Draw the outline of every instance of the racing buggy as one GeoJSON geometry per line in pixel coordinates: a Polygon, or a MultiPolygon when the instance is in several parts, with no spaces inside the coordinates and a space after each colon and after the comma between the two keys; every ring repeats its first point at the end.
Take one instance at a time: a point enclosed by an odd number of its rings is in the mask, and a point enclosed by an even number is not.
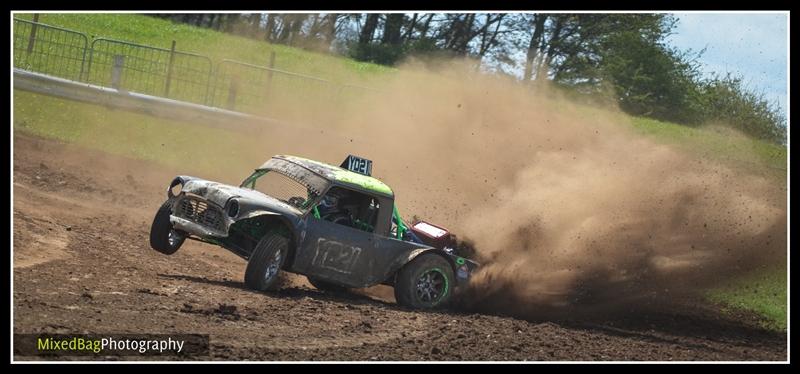
{"type": "Polygon", "coordinates": [[[422,221],[408,225],[398,213],[392,189],[371,175],[372,161],[349,155],[339,167],[295,156],[276,155],[259,167],[237,187],[189,176],[176,176],[167,189],[167,199],[155,214],[150,233],[151,248],[168,255],[175,253],[188,238],[224,247],[247,261],[244,279],[246,287],[259,291],[275,290],[278,285],[278,273],[282,271],[305,275],[311,284],[320,290],[333,291],[368,287],[380,284],[392,286],[398,303],[407,307],[423,309],[442,307],[466,284],[478,264],[457,254],[454,235],[444,228],[422,221]]]}

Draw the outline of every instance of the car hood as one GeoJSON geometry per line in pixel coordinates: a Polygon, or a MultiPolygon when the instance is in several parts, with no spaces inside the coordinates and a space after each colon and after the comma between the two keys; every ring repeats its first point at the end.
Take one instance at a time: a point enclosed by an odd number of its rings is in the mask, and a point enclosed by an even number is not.
{"type": "Polygon", "coordinates": [[[225,184],[189,176],[181,176],[179,177],[183,182],[182,191],[197,195],[224,208],[230,199],[236,198],[240,206],[240,215],[249,211],[263,209],[285,214],[298,215],[304,213],[295,207],[273,197],[255,190],[225,184]]]}

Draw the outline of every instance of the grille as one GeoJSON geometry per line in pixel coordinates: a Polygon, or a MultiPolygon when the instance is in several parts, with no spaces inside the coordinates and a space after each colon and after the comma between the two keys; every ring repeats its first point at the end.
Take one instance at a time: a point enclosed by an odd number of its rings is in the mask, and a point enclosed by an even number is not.
{"type": "Polygon", "coordinates": [[[222,210],[214,205],[209,205],[205,200],[190,196],[186,196],[180,200],[177,208],[175,212],[176,216],[187,219],[191,221],[216,231],[224,232],[224,216],[222,210]]]}

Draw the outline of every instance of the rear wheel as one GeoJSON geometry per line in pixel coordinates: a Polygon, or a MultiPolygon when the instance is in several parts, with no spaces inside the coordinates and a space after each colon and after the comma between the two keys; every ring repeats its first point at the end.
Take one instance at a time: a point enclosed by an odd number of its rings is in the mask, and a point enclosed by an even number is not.
{"type": "Polygon", "coordinates": [[[417,309],[431,309],[445,306],[451,298],[454,281],[453,271],[449,263],[441,256],[434,254],[422,254],[403,267],[397,275],[394,291],[397,302],[401,305],[417,309]]]}
{"type": "Polygon", "coordinates": [[[323,291],[339,293],[347,291],[347,288],[333,283],[316,278],[311,277],[307,277],[308,281],[316,288],[323,291]]]}
{"type": "Polygon", "coordinates": [[[152,248],[161,253],[168,255],[175,253],[182,245],[186,238],[186,234],[178,230],[174,229],[170,221],[170,217],[175,200],[174,198],[170,198],[160,207],[155,216],[151,227],[150,236],[150,243],[152,248]]]}
{"type": "Polygon", "coordinates": [[[267,234],[259,241],[249,259],[245,273],[245,285],[250,289],[261,291],[275,290],[279,284],[278,279],[279,272],[285,261],[288,252],[289,244],[288,239],[274,232],[267,234]]]}

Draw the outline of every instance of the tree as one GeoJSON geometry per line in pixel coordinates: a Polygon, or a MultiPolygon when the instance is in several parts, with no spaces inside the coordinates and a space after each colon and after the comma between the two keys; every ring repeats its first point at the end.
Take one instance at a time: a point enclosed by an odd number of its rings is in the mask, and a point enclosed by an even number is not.
{"type": "Polygon", "coordinates": [[[702,112],[706,121],[714,121],[723,123],[739,130],[749,135],[778,144],[786,144],[787,136],[787,130],[786,119],[783,115],[779,106],[765,99],[764,94],[756,92],[745,87],[742,77],[728,74],[724,76],[716,76],[703,81],[700,86],[701,94],[702,112]]]}
{"type": "Polygon", "coordinates": [[[534,14],[531,23],[532,23],[533,31],[527,50],[524,75],[523,76],[523,80],[532,80],[534,72],[534,67],[537,63],[538,52],[542,48],[543,44],[544,26],[547,21],[548,15],[546,14],[534,14]]]}
{"type": "Polygon", "coordinates": [[[359,37],[358,44],[362,46],[367,44],[371,42],[378,24],[379,18],[379,14],[372,13],[367,15],[364,27],[362,29],[359,37]]]}
{"type": "Polygon", "coordinates": [[[498,36],[502,34],[501,27],[507,14],[486,14],[484,23],[483,24],[478,32],[480,39],[479,47],[477,51],[477,55],[482,57],[487,53],[489,49],[498,45],[498,36]]]}
{"type": "Polygon", "coordinates": [[[431,22],[436,14],[432,13],[428,15],[423,23],[423,26],[421,27],[420,32],[419,39],[426,39],[428,36],[428,31],[430,27],[431,22]]]}
{"type": "Polygon", "coordinates": [[[445,19],[440,24],[435,37],[441,41],[441,49],[451,52],[453,55],[464,56],[467,54],[468,46],[470,42],[478,33],[474,26],[476,14],[472,13],[468,14],[447,14],[445,19]]]}
{"type": "Polygon", "coordinates": [[[413,13],[412,17],[406,26],[406,32],[402,35],[402,39],[406,41],[410,39],[417,24],[418,14],[419,13],[413,13]]]}
{"type": "Polygon", "coordinates": [[[562,30],[549,64],[545,58],[545,64],[556,83],[588,95],[607,95],[606,89],[610,87],[613,98],[625,112],[685,123],[697,121],[699,117],[697,105],[697,84],[699,73],[695,56],[665,47],[664,39],[674,27],[675,23],[673,16],[661,14],[633,15],[611,15],[581,14],[567,21],[568,32],[562,30]]]}
{"type": "Polygon", "coordinates": [[[266,17],[265,33],[264,40],[268,41],[272,41],[273,39],[275,25],[276,19],[276,15],[267,14],[266,17]]]}
{"type": "Polygon", "coordinates": [[[400,13],[394,13],[386,16],[381,44],[396,46],[400,45],[401,41],[401,30],[403,23],[404,15],[400,13]]]}
{"type": "Polygon", "coordinates": [[[609,41],[609,49],[604,53],[601,69],[603,75],[612,82],[618,103],[623,110],[634,115],[642,115],[682,123],[696,123],[702,119],[698,99],[697,82],[699,78],[699,70],[694,57],[658,44],[653,44],[635,32],[624,32],[612,36],[609,41]]]}
{"type": "Polygon", "coordinates": [[[323,38],[325,42],[326,50],[330,50],[331,46],[335,39],[336,33],[336,28],[337,20],[341,17],[334,13],[326,15],[323,30],[323,38]]]}

